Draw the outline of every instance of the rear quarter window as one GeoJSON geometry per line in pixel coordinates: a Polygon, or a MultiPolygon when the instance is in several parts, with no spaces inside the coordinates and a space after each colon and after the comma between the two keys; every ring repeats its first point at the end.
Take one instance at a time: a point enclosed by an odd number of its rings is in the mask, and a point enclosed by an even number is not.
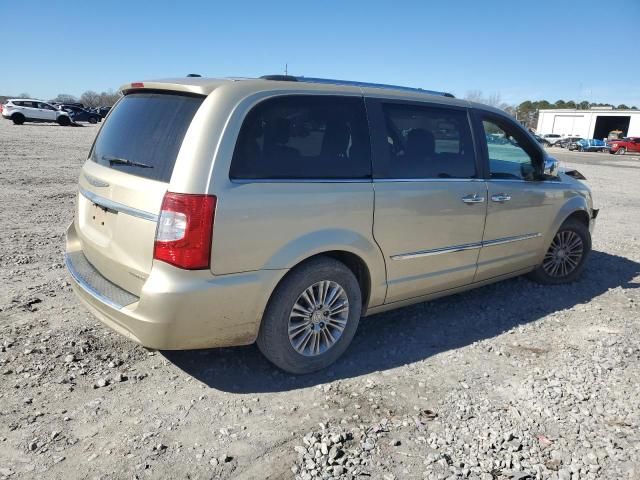
{"type": "Polygon", "coordinates": [[[134,175],[163,182],[169,183],[178,153],[187,130],[195,114],[205,97],[165,93],[131,93],[120,100],[105,122],[95,142],[90,154],[90,160],[105,166],[134,175]]]}
{"type": "Polygon", "coordinates": [[[320,96],[296,95],[279,97],[266,100],[254,107],[245,118],[237,140],[230,171],[231,179],[363,179],[371,177],[370,144],[363,99],[358,97],[320,96]]]}

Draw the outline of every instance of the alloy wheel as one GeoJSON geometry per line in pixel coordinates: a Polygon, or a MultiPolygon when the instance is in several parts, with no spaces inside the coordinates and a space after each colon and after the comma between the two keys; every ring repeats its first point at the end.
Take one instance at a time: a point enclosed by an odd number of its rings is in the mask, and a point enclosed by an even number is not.
{"type": "Polygon", "coordinates": [[[570,230],[562,230],[556,234],[550,247],[545,256],[543,263],[543,270],[550,276],[556,278],[561,278],[570,275],[579,265],[583,257],[584,247],[582,238],[576,233],[570,230]]]}
{"type": "Polygon", "coordinates": [[[349,301],[344,288],[334,281],[320,281],[305,289],[295,302],[289,316],[288,329],[288,334],[291,345],[299,354],[306,356],[316,356],[322,354],[331,348],[340,338],[347,324],[349,313],[349,301]]]}

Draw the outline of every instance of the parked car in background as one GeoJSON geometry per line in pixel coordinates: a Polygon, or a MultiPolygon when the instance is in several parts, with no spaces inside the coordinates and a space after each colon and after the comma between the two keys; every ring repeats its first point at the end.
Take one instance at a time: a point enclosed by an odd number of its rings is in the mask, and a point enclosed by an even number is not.
{"type": "Polygon", "coordinates": [[[609,149],[610,153],[623,155],[627,152],[640,152],[640,137],[627,137],[617,140],[612,140],[608,142],[609,149]]]}
{"type": "Polygon", "coordinates": [[[551,133],[553,134],[546,134],[542,135],[542,138],[547,141],[551,145],[553,145],[563,137],[559,134],[555,134],[551,133]]]}
{"type": "Polygon", "coordinates": [[[532,134],[538,143],[546,147],[550,146],[551,145],[549,141],[536,134],[532,134]]]}
{"type": "Polygon", "coordinates": [[[64,104],[60,108],[66,111],[70,114],[71,119],[75,122],[87,122],[95,124],[103,119],[98,113],[91,112],[83,108],[74,105],[64,104]]]}
{"type": "Polygon", "coordinates": [[[623,139],[624,137],[624,133],[622,130],[616,129],[611,131],[610,131],[607,138],[608,141],[619,140],[623,139]]]}
{"type": "Polygon", "coordinates": [[[108,114],[112,107],[98,107],[93,110],[97,113],[103,118],[108,114]]]}
{"type": "Polygon", "coordinates": [[[333,363],[348,347],[362,317],[528,273],[535,281],[552,286],[578,280],[589,256],[596,215],[589,186],[571,173],[558,170],[558,165],[518,122],[498,109],[452,98],[450,94],[360,82],[278,76],[233,81],[198,78],[130,83],[121,88],[124,96],[104,121],[80,173],[75,218],[67,230],[65,262],[76,294],[102,322],[131,339],[155,349],[195,349],[254,343],[276,366],[293,373],[310,373],[333,363]]]}
{"type": "Polygon", "coordinates": [[[3,105],[2,112],[2,116],[6,119],[12,120],[14,124],[21,125],[26,122],[56,122],[61,125],[66,126],[71,124],[71,119],[68,112],[59,109],[47,102],[31,99],[10,99],[3,105]]]}
{"type": "Polygon", "coordinates": [[[608,151],[610,147],[603,140],[597,139],[580,139],[570,143],[566,146],[569,150],[574,151],[576,150],[582,152],[604,152],[608,151]]]}
{"type": "Polygon", "coordinates": [[[50,101],[52,102],[47,102],[58,107],[65,105],[70,106],[78,107],[82,108],[86,108],[83,103],[77,102],[58,102],[50,101]]]}
{"type": "Polygon", "coordinates": [[[577,142],[577,141],[582,139],[582,137],[578,136],[570,136],[562,138],[555,143],[555,146],[562,148],[566,148],[570,145],[569,144],[577,142]]]}

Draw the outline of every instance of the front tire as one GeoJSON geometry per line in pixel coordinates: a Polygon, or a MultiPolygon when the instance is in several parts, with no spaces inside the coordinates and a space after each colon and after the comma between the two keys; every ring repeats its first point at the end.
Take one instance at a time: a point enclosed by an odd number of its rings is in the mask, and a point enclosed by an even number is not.
{"type": "Polygon", "coordinates": [[[22,125],[25,121],[25,116],[20,113],[16,113],[11,116],[11,118],[12,120],[15,125],[22,125]]]}
{"type": "Polygon", "coordinates": [[[528,276],[533,280],[544,285],[555,285],[571,283],[578,279],[585,267],[588,256],[591,250],[591,238],[589,230],[581,221],[569,219],[560,227],[544,257],[542,264],[528,276]]]}
{"type": "Polygon", "coordinates": [[[62,115],[58,117],[57,121],[60,126],[69,126],[71,122],[70,121],[69,117],[65,115],[62,115]]]}
{"type": "Polygon", "coordinates": [[[624,155],[626,152],[626,148],[624,147],[620,147],[617,152],[618,155],[624,155]]]}
{"type": "Polygon", "coordinates": [[[258,347],[265,357],[282,370],[296,374],[310,373],[324,368],[335,362],[344,352],[351,342],[356,331],[362,311],[362,295],[358,281],[352,271],[341,262],[328,257],[318,257],[307,262],[291,271],[276,288],[265,311],[257,341],[258,347]]]}
{"type": "Polygon", "coordinates": [[[97,122],[97,121],[96,117],[91,116],[88,120],[90,124],[96,124],[97,122]]]}

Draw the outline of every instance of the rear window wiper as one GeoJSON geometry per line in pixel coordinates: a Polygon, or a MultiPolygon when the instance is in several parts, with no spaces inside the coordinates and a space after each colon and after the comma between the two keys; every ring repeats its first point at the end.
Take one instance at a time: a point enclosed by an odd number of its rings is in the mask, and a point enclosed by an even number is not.
{"type": "Polygon", "coordinates": [[[124,158],[117,157],[105,155],[103,155],[102,160],[108,161],[110,165],[116,164],[121,165],[135,166],[143,168],[154,168],[154,166],[143,163],[134,161],[124,158]]]}

